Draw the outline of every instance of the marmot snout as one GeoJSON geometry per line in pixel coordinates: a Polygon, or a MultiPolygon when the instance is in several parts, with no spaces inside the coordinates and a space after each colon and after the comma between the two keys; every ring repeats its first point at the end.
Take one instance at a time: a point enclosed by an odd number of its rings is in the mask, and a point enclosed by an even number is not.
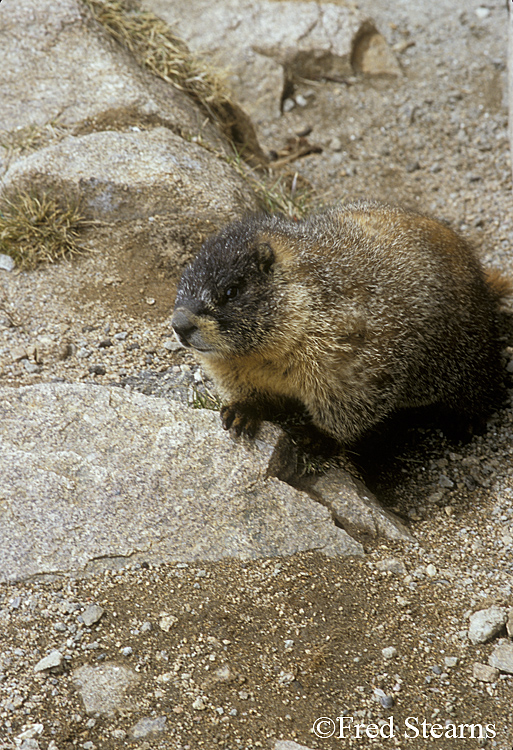
{"type": "Polygon", "coordinates": [[[483,419],[495,405],[502,378],[497,320],[500,296],[507,292],[507,283],[497,274],[487,276],[467,242],[445,225],[422,215],[378,203],[357,202],[325,211],[300,222],[263,214],[236,222],[205,242],[194,262],[184,271],[178,290],[172,324],[181,343],[193,349],[217,385],[224,403],[221,414],[225,427],[253,434],[259,421],[293,404],[304,407],[317,427],[343,443],[351,442],[398,409],[435,404],[470,419],[483,419]]]}

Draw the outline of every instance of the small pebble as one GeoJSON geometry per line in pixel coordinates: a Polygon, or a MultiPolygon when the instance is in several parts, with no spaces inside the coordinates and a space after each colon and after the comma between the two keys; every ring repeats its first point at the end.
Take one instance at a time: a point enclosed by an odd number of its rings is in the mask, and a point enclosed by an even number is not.
{"type": "Polygon", "coordinates": [[[40,366],[26,359],[22,360],[24,368],[25,369],[27,373],[32,374],[39,372],[41,370],[40,366]]]}
{"type": "Polygon", "coordinates": [[[89,367],[89,371],[91,374],[98,375],[104,375],[106,374],[106,370],[105,366],[100,364],[96,364],[89,367]]]}
{"type": "Polygon", "coordinates": [[[168,351],[174,352],[184,347],[175,339],[166,339],[163,343],[163,347],[168,351]]]}
{"type": "Polygon", "coordinates": [[[60,666],[62,664],[63,656],[61,652],[57,650],[54,650],[48,655],[39,661],[34,668],[35,672],[45,671],[45,670],[60,666]]]}
{"type": "Polygon", "coordinates": [[[104,609],[98,605],[93,604],[88,606],[84,612],[80,616],[85,626],[89,627],[99,621],[104,613],[104,609]]]}
{"type": "Polygon", "coordinates": [[[284,686],[288,686],[293,682],[295,678],[295,674],[290,671],[286,671],[282,670],[278,677],[278,684],[284,686]]]}
{"type": "Polygon", "coordinates": [[[59,344],[57,351],[57,358],[59,361],[63,361],[67,359],[73,355],[76,351],[76,346],[72,343],[68,341],[64,341],[59,344]]]}
{"type": "Polygon", "coordinates": [[[31,724],[25,726],[23,731],[17,736],[15,741],[18,740],[18,741],[23,740],[32,739],[38,735],[42,734],[44,730],[44,725],[39,723],[31,724]]]}
{"type": "Polygon", "coordinates": [[[509,674],[513,674],[513,643],[509,641],[504,641],[498,645],[489,657],[489,665],[509,674]]]}
{"type": "Polygon", "coordinates": [[[487,609],[477,611],[470,616],[470,624],[468,632],[468,636],[473,644],[484,643],[491,639],[503,628],[507,621],[508,617],[506,609],[501,607],[494,606],[487,609]]]}
{"type": "Polygon", "coordinates": [[[5,271],[10,272],[15,268],[15,263],[12,257],[8,255],[4,254],[0,254],[0,269],[5,271]]]}
{"type": "Polygon", "coordinates": [[[225,664],[214,672],[214,675],[217,680],[221,682],[227,682],[233,680],[235,676],[229,665],[225,664]]]}
{"type": "Polygon", "coordinates": [[[161,629],[165,632],[169,632],[172,626],[176,624],[179,620],[175,616],[169,615],[164,615],[160,620],[159,624],[161,629]]]}
{"type": "Polygon", "coordinates": [[[478,18],[478,19],[483,20],[489,17],[490,13],[490,9],[486,7],[480,6],[476,8],[475,13],[478,18]]]}
{"type": "Polygon", "coordinates": [[[19,746],[19,750],[41,750],[41,747],[36,739],[31,738],[23,741],[23,743],[19,746]]]}
{"type": "Polygon", "coordinates": [[[381,688],[376,688],[374,691],[374,695],[376,699],[380,702],[381,706],[385,708],[391,708],[394,704],[394,697],[387,695],[381,688]]]}
{"type": "Polygon", "coordinates": [[[498,680],[500,673],[498,668],[477,662],[473,666],[473,674],[474,678],[482,682],[492,683],[498,680]]]}
{"type": "Polygon", "coordinates": [[[144,718],[138,721],[136,725],[131,730],[131,734],[134,739],[141,739],[164,732],[167,728],[166,725],[167,717],[163,716],[155,718],[144,718]]]}
{"type": "Polygon", "coordinates": [[[195,710],[201,711],[206,709],[207,708],[207,704],[205,698],[202,696],[198,696],[194,701],[192,704],[192,708],[195,710]]]}
{"type": "Polygon", "coordinates": [[[509,609],[508,612],[508,618],[506,623],[506,627],[509,638],[513,638],[513,609],[509,609]]]}
{"type": "Polygon", "coordinates": [[[377,562],[376,566],[378,570],[388,572],[388,571],[399,575],[405,575],[407,571],[405,566],[403,562],[395,558],[391,558],[383,560],[377,562]]]}

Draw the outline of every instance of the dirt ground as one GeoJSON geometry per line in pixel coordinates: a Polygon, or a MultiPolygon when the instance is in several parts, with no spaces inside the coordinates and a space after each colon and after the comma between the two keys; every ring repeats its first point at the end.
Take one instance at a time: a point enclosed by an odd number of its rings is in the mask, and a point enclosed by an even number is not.
{"type": "MultiPolygon", "coordinates": [[[[4,605],[10,616],[3,618],[2,649],[9,652],[4,682],[16,685],[11,698],[18,706],[5,724],[16,738],[24,726],[42,723],[44,741],[54,740],[58,748],[84,747],[87,741],[100,748],[133,747],[130,731],[140,717],[167,717],[165,733],[134,745],[141,748],[269,748],[281,737],[315,748],[389,746],[406,748],[509,747],[504,730],[511,721],[511,679],[502,679],[493,687],[472,678],[473,660],[485,659],[488,647],[472,648],[459,631],[465,626],[459,597],[455,597],[453,584],[442,572],[434,578],[413,576],[416,585],[412,589],[397,558],[397,573],[377,569],[376,560],[392,553],[388,544],[364,563],[329,559],[315,553],[248,563],[238,561],[183,567],[175,565],[110,572],[84,580],[21,585],[10,590],[4,605]],[[117,716],[87,718],[69,672],[84,663],[102,664],[113,661],[135,669],[141,680],[131,692],[130,703],[117,716]],[[68,651],[70,658],[63,667],[33,675],[33,664],[49,650],[76,636],[77,616],[91,600],[106,609],[100,623],[88,628],[77,625],[82,637],[68,651]],[[431,726],[448,722],[457,728],[456,739],[444,738],[436,743],[429,736],[431,726]],[[334,723],[317,726],[318,733],[336,728],[334,737],[317,738],[311,729],[322,716],[334,723]],[[354,717],[344,743],[340,738],[339,715],[354,717]],[[477,741],[486,733],[486,724],[495,725],[498,743],[477,741]],[[171,615],[177,620],[166,633],[159,624],[163,617],[171,615]],[[381,650],[394,646],[396,655],[386,660],[381,650]],[[365,724],[364,728],[359,739],[354,724],[365,724]],[[369,739],[385,726],[377,742],[369,739]],[[459,726],[474,723],[474,731],[459,726]]],[[[444,554],[435,556],[438,566],[451,556],[443,539],[444,554]]]]}
{"type": "MultiPolygon", "coordinates": [[[[453,444],[435,425],[409,426],[395,450],[373,462],[372,484],[380,499],[408,522],[419,544],[409,547],[382,542],[369,547],[363,560],[327,559],[313,552],[286,559],[194,565],[135,566],[82,579],[34,580],[0,587],[0,748],[40,748],[56,750],[132,747],[176,750],[273,748],[277,740],[292,740],[314,749],[349,747],[439,748],[486,747],[509,750],[513,747],[513,676],[504,673],[490,683],[474,678],[474,664],[486,664],[498,641],[473,646],[466,636],[469,613],[495,604],[513,608],[513,409],[510,402],[490,420],[487,432],[464,445],[453,444]],[[83,664],[113,662],[131,667],[141,677],[129,701],[116,716],[88,716],[72,683],[72,672],[83,664]],[[134,740],[132,729],[142,717],[167,717],[162,732],[134,740]],[[63,649],[64,665],[34,674],[33,665],[52,648],[63,649]],[[106,610],[98,624],[86,628],[76,617],[93,601],[106,610]],[[339,715],[354,717],[350,727],[341,738],[339,715]],[[165,614],[178,618],[167,633],[159,624],[165,614]],[[386,659],[381,649],[393,646],[398,652],[386,659]],[[315,724],[323,716],[333,723],[315,724]]],[[[290,137],[303,133],[322,150],[291,165],[314,186],[318,206],[353,197],[377,198],[414,207],[449,221],[474,241],[485,263],[513,274],[513,200],[507,133],[506,80],[507,11],[502,0],[460,5],[443,0],[418,8],[403,0],[359,3],[373,17],[402,62],[403,78],[354,79],[345,84],[305,81],[298,85],[282,118],[256,124],[265,151],[279,151],[290,137]]],[[[164,218],[155,217],[153,223],[96,229],[82,258],[28,273],[0,273],[0,385],[18,385],[58,379],[131,385],[151,394],[165,392],[163,377],[169,373],[193,378],[197,367],[187,353],[174,350],[169,322],[178,272],[208,231],[208,226],[195,237],[169,237],[164,218]]],[[[513,334],[505,330],[505,360],[513,355],[513,334]]]]}

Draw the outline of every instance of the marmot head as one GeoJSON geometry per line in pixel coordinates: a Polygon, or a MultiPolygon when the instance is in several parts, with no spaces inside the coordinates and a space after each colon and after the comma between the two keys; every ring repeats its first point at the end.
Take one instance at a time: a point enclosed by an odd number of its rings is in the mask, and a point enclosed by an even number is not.
{"type": "Polygon", "coordinates": [[[220,233],[205,242],[196,258],[185,270],[179,283],[172,322],[176,336],[183,346],[191,347],[203,356],[212,357],[223,357],[243,354],[261,345],[267,332],[275,326],[279,300],[272,282],[275,269],[275,255],[269,243],[259,239],[259,217],[251,217],[243,221],[231,224],[220,233]]]}

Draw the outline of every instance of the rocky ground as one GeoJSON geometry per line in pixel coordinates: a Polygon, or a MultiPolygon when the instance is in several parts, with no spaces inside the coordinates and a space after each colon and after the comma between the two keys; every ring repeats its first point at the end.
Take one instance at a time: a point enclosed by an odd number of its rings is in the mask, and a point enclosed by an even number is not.
{"type": "MultiPolygon", "coordinates": [[[[376,463],[370,478],[380,500],[407,520],[418,543],[408,546],[383,542],[369,547],[364,559],[329,559],[315,553],[251,562],[149,565],[142,563],[82,579],[56,577],[4,585],[0,590],[0,747],[53,750],[131,747],[182,750],[217,746],[227,750],[258,747],[292,750],[299,745],[316,748],[385,746],[411,748],[491,747],[506,750],[513,746],[513,671],[508,611],[513,605],[513,407],[511,401],[490,421],[486,433],[463,445],[451,443],[437,427],[410,428],[394,454],[376,463]],[[468,636],[472,613],[486,610],[489,624],[471,640],[468,636]],[[342,740],[339,716],[354,717],[342,740]],[[54,650],[51,663],[38,663],[54,650]],[[322,716],[334,723],[314,724],[322,716]]],[[[290,137],[303,133],[323,150],[291,165],[313,185],[318,204],[362,196],[401,202],[445,218],[476,242],[485,263],[513,273],[513,202],[507,134],[506,79],[507,12],[502,0],[466,3],[464,8],[442,0],[418,8],[407,2],[361,1],[360,8],[373,17],[400,60],[403,77],[302,83],[285,99],[283,116],[256,122],[264,150],[280,152],[290,137]]],[[[186,394],[201,375],[187,354],[176,350],[167,320],[173,303],[173,273],[155,258],[163,228],[135,220],[123,235],[104,226],[81,258],[28,273],[0,271],[0,384],[13,386],[55,380],[112,383],[158,395],[186,394]]],[[[513,353],[513,335],[505,330],[505,365],[513,353]]]]}

